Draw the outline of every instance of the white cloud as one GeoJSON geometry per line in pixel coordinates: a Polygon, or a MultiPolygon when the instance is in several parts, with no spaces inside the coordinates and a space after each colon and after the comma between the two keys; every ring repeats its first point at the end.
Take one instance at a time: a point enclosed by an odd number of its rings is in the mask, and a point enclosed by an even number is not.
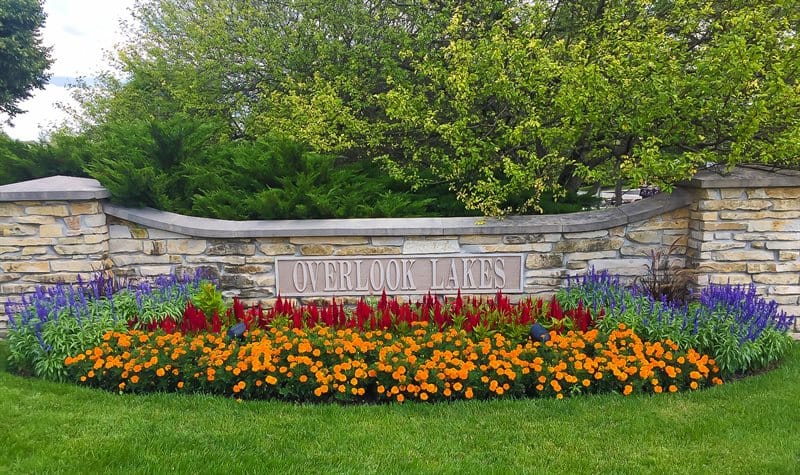
{"type": "MultiPolygon", "coordinates": [[[[47,0],[44,5],[47,19],[42,35],[44,44],[53,47],[52,56],[55,61],[49,71],[54,76],[79,77],[93,77],[97,72],[108,68],[107,53],[124,38],[120,28],[120,20],[130,18],[129,8],[133,6],[134,0],[47,0]]],[[[39,137],[41,129],[64,120],[66,116],[58,110],[55,103],[72,101],[65,87],[49,85],[43,90],[33,90],[33,97],[21,103],[21,109],[29,111],[14,118],[14,128],[4,124],[3,129],[9,136],[23,140],[33,140],[39,137]]]]}

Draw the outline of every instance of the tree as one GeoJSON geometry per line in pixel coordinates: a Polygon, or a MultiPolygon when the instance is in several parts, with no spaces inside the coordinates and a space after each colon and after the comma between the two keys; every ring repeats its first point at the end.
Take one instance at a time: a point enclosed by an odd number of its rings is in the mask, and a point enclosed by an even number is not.
{"type": "Polygon", "coordinates": [[[311,144],[316,150],[340,154],[352,160],[376,160],[390,173],[420,188],[444,181],[468,208],[495,215],[536,210],[543,194],[573,191],[585,182],[624,183],[652,182],[667,188],[709,162],[728,164],[756,161],[784,164],[797,161],[800,151],[799,10],[795,0],[480,0],[451,0],[142,0],[137,6],[138,26],[120,57],[120,69],[130,75],[130,81],[116,84],[90,102],[94,122],[176,110],[197,117],[217,117],[227,121],[229,138],[255,139],[276,133],[311,144]]]}
{"type": "Polygon", "coordinates": [[[6,113],[11,118],[22,112],[17,105],[18,102],[31,96],[31,89],[44,87],[50,77],[46,72],[52,62],[49,55],[51,49],[43,46],[40,32],[46,17],[43,10],[42,3],[38,0],[0,0],[0,112],[6,113]]]}

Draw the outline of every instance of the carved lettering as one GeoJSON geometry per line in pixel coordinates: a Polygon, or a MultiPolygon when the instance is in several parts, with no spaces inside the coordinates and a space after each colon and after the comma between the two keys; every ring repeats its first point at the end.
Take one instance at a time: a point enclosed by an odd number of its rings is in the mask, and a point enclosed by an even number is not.
{"type": "Polygon", "coordinates": [[[475,255],[439,254],[437,255],[402,256],[310,257],[276,257],[276,291],[285,296],[337,296],[378,295],[382,292],[403,295],[421,295],[429,292],[451,294],[459,290],[475,293],[490,293],[500,290],[506,293],[518,293],[523,291],[523,254],[497,254],[475,255]]]}

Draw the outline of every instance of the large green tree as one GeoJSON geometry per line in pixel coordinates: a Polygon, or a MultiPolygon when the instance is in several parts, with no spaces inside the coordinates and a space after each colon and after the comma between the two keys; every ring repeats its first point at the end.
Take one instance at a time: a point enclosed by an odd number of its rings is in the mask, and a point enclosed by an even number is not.
{"type": "Polygon", "coordinates": [[[6,113],[11,118],[23,111],[18,108],[18,102],[31,96],[31,89],[44,87],[50,77],[46,71],[52,62],[49,56],[50,49],[43,45],[40,32],[46,17],[40,0],[0,0],[0,112],[6,113]]]}
{"type": "Polygon", "coordinates": [[[421,187],[438,182],[446,182],[466,206],[490,215],[535,210],[543,194],[574,190],[583,182],[632,183],[647,181],[668,187],[709,162],[731,164],[749,161],[794,164],[800,154],[799,9],[796,0],[476,0],[468,2],[450,0],[140,0],[130,42],[119,54],[119,64],[130,80],[112,82],[87,102],[89,123],[182,113],[225,120],[227,140],[280,134],[309,143],[319,151],[338,153],[352,160],[375,160],[391,173],[421,187]]]}

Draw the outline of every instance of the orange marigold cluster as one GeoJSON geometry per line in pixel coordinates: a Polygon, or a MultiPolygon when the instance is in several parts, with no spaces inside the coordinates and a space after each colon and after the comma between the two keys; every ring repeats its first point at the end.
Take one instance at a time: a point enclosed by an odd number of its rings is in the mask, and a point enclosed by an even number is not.
{"type": "Polygon", "coordinates": [[[558,334],[552,331],[548,343],[514,341],[499,333],[478,340],[474,335],[451,328],[441,331],[425,322],[415,322],[404,335],[382,330],[361,332],[349,329],[333,329],[322,326],[306,329],[274,328],[249,332],[241,342],[212,334],[193,335],[148,333],[139,331],[108,332],[99,346],[64,360],[72,376],[81,383],[122,392],[169,391],[192,391],[230,395],[239,398],[273,398],[302,401],[435,401],[480,398],[549,396],[559,398],[580,393],[615,391],[624,394],[673,392],[721,383],[714,360],[693,350],[683,351],[672,341],[646,342],[622,324],[605,338],[596,330],[558,334]]]}

